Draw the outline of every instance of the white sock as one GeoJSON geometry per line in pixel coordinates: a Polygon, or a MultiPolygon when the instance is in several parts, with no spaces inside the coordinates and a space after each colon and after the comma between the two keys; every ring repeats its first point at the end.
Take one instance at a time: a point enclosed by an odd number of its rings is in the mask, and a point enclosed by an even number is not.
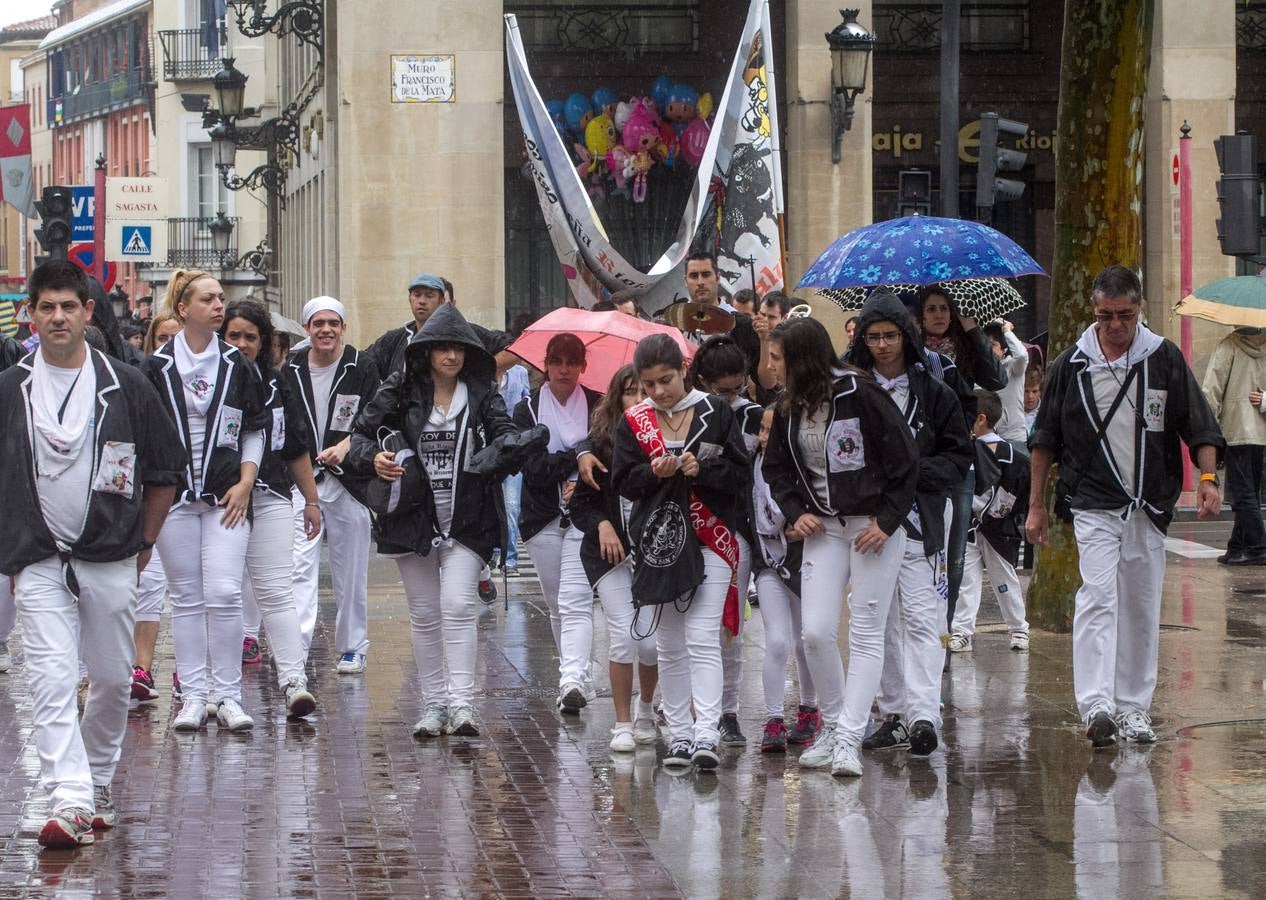
{"type": "Polygon", "coordinates": [[[655,718],[655,712],[652,704],[648,702],[639,699],[638,704],[638,712],[637,714],[639,718],[655,718]]]}

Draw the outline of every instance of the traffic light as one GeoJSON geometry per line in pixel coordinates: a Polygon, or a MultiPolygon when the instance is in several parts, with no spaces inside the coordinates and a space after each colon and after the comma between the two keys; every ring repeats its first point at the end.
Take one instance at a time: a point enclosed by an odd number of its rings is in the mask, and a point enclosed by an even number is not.
{"type": "Polygon", "coordinates": [[[66,260],[73,229],[73,198],[71,188],[63,186],[46,186],[42,192],[41,199],[34,204],[42,220],[41,227],[35,230],[35,235],[41,246],[52,260],[66,260]]]}
{"type": "Polygon", "coordinates": [[[999,144],[999,139],[1006,136],[1023,137],[1029,132],[1027,124],[999,117],[996,112],[982,113],[980,121],[979,164],[977,175],[976,198],[977,207],[989,208],[999,201],[1012,201],[1021,197],[1025,189],[1025,183],[1011,179],[997,177],[997,173],[1019,171],[1024,167],[1027,157],[1026,153],[999,144]]]}
{"type": "Polygon", "coordinates": [[[898,217],[914,215],[931,215],[931,193],[932,189],[931,172],[927,170],[901,170],[899,174],[898,193],[898,217]]]}
{"type": "Polygon", "coordinates": [[[1260,193],[1261,180],[1257,163],[1256,136],[1243,132],[1232,135],[1224,135],[1213,141],[1221,174],[1217,186],[1217,196],[1222,216],[1216,221],[1217,234],[1224,256],[1256,256],[1262,252],[1260,193]]]}

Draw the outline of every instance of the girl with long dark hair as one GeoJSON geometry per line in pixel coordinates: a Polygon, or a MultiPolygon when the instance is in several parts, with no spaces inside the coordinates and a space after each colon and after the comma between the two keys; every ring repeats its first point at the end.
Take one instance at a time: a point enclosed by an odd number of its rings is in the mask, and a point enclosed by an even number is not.
{"type": "Polygon", "coordinates": [[[231,731],[249,730],[254,722],[241,708],[242,581],[251,529],[248,518],[251,497],[264,448],[264,412],[259,378],[240,352],[216,336],[224,317],[224,292],[218,280],[202,271],[177,271],[170,281],[165,305],[180,318],[183,330],[144,362],[142,369],[158,390],[181,435],[189,460],[176,500],[157,541],[172,598],[171,625],[183,702],[173,725],[177,731],[196,731],[205,726],[211,705],[221,727],[231,731]]]}
{"type": "Polygon", "coordinates": [[[635,608],[632,595],[632,563],[628,530],[629,501],[616,493],[605,470],[610,467],[616,430],[626,410],[645,399],[636,372],[630,364],[614,373],[606,394],[595,409],[585,452],[592,452],[605,468],[597,474],[598,490],[578,481],[570,506],[573,526],[583,534],[579,555],[592,590],[598,594],[609,629],[609,674],[616,717],[609,746],[613,752],[633,752],[638,744],[653,744],[660,734],[651,702],[658,679],[655,639],[650,633],[651,610],[635,608]],[[640,694],[636,719],[633,715],[634,666],[636,661],[640,694]]]}
{"type": "Polygon", "coordinates": [[[481,474],[468,468],[470,457],[501,436],[516,432],[494,382],[495,362],[471,327],[452,304],[442,304],[407,343],[404,367],[392,373],[355,421],[348,460],[355,471],[372,472],[388,483],[410,476],[419,501],[416,515],[378,519],[378,551],[396,556],[409,607],[414,653],[422,688],[424,713],[413,729],[414,737],[436,737],[443,733],[476,737],[479,733],[473,706],[477,647],[477,584],[480,572],[500,542],[503,502],[500,486],[505,473],[481,474]],[[382,449],[388,432],[399,437],[390,439],[399,449],[382,449]]]}
{"type": "MultiPolygon", "coordinates": [[[[758,444],[762,407],[747,398],[748,364],[746,354],[728,334],[708,337],[696,352],[690,368],[692,382],[701,389],[716,396],[729,405],[735,416],[745,449],[750,454],[754,454],[758,444]]],[[[730,746],[741,746],[746,743],[738,718],[739,695],[742,676],[743,631],[735,636],[721,635],[723,675],[722,714],[719,725],[721,743],[730,746]]],[[[736,537],[739,554],[737,577],[741,604],[746,606],[746,597],[752,569],[752,534],[746,503],[738,505],[736,537]]],[[[751,485],[750,467],[745,482],[734,486],[746,497],[751,485]]]]}
{"type": "Polygon", "coordinates": [[[796,319],[780,325],[771,336],[770,358],[784,385],[765,452],[762,472],[788,525],[788,537],[804,540],[801,574],[802,624],[805,653],[821,705],[823,725],[813,745],[798,760],[803,767],[830,767],[833,775],[861,775],[859,749],[882,671],[885,626],[904,550],[905,534],[901,526],[915,499],[917,453],[907,424],[883,391],[860,371],[840,364],[826,329],[814,319],[796,319]],[[838,632],[846,591],[849,605],[849,660],[847,681],[838,646],[838,632]]]}
{"type": "MultiPolygon", "coordinates": [[[[719,636],[723,620],[731,634],[737,634],[741,626],[737,579],[738,555],[734,536],[741,497],[733,488],[743,483],[750,463],[733,413],[723,400],[690,387],[682,351],[671,335],[657,334],[643,339],[635,349],[634,364],[647,399],[627,410],[617,427],[611,475],[613,489],[634,502],[630,517],[630,535],[640,535],[665,480],[685,476],[691,507],[690,521],[680,525],[691,529],[703,560],[703,581],[695,590],[661,599],[656,637],[664,706],[670,733],[670,746],[663,765],[674,770],[694,765],[703,770],[716,769],[723,676],[719,636]]],[[[649,563],[635,558],[635,567],[649,563]]]]}
{"type": "Polygon", "coordinates": [[[294,514],[291,490],[296,485],[304,499],[303,518],[306,537],[312,541],[320,535],[321,519],[315,481],[309,456],[311,441],[305,416],[297,398],[286,392],[271,362],[273,327],[270,313],[256,302],[241,301],[227,308],[219,336],[235,347],[255,369],[262,383],[265,409],[263,455],[252,496],[253,521],[246,557],[246,571],[242,586],[244,631],[243,662],[249,662],[247,651],[253,645],[255,662],[259,660],[258,638],[261,622],[266,627],[279,685],[285,694],[287,713],[295,717],[304,717],[314,711],[317,702],[307,688],[302,637],[292,587],[294,514]]]}

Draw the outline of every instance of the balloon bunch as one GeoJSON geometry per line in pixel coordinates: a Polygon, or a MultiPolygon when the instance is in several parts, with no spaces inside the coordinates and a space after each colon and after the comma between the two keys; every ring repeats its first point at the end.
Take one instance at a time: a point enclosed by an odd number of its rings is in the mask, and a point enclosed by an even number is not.
{"type": "Polygon", "coordinates": [[[576,92],[565,100],[552,100],[545,103],[562,141],[574,147],[577,171],[595,200],[604,197],[608,191],[632,197],[634,202],[644,202],[647,194],[647,175],[657,163],[674,169],[679,163],[693,168],[699,165],[708,141],[713,102],[711,93],[698,94],[690,85],[674,83],[667,75],[659,75],[652,84],[648,95],[621,99],[613,89],[600,87],[589,97],[576,92]]]}

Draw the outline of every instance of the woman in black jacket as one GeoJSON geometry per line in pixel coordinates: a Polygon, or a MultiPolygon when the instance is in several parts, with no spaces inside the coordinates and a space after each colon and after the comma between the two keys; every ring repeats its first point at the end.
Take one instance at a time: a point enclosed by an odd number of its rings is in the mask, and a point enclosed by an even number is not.
{"type": "Polygon", "coordinates": [[[825,328],[814,319],[796,319],[780,325],[771,336],[770,357],[785,387],[777,405],[762,472],[788,525],[788,537],[804,540],[801,589],[804,648],[821,705],[823,725],[814,743],[798,759],[801,767],[830,767],[833,774],[860,776],[859,748],[882,671],[885,626],[907,539],[901,526],[914,503],[918,473],[916,448],[905,420],[883,390],[857,369],[841,367],[825,328]],[[846,591],[849,607],[849,661],[847,681],[838,648],[838,632],[846,591]]]}
{"type": "Polygon", "coordinates": [[[632,596],[632,572],[627,523],[630,502],[617,494],[606,471],[610,466],[616,429],[625,411],[645,399],[636,371],[630,364],[617,370],[603,399],[594,412],[592,428],[584,451],[594,454],[604,467],[595,474],[598,480],[597,490],[584,481],[578,482],[570,504],[573,527],[581,532],[580,559],[590,586],[598,594],[609,629],[609,670],[616,720],[609,747],[614,752],[633,752],[638,744],[653,744],[660,734],[651,702],[658,679],[655,639],[650,633],[651,611],[635,609],[632,596]],[[640,697],[635,721],[632,708],[634,661],[638,664],[640,697]]]}
{"type": "Polygon", "coordinates": [[[264,450],[252,498],[252,524],[242,591],[245,633],[242,656],[243,663],[260,662],[258,639],[261,623],[267,628],[269,644],[289,716],[304,717],[316,708],[316,700],[307,689],[304,649],[293,589],[294,506],[290,490],[296,485],[304,500],[302,519],[307,540],[317,539],[321,529],[321,516],[309,453],[311,442],[305,415],[296,398],[284,390],[281,380],[270,363],[273,328],[269,312],[256,302],[242,301],[229,306],[219,333],[253,366],[263,385],[265,409],[264,450]]]}
{"type": "Polygon", "coordinates": [[[512,414],[516,426],[525,430],[541,424],[550,429],[547,452],[531,456],[524,463],[519,528],[538,571],[559,658],[559,691],[556,704],[561,713],[578,714],[592,696],[590,662],[593,639],[593,594],[580,560],[581,531],[571,526],[570,504],[577,482],[576,447],[586,439],[593,411],[602,396],[578,383],[586,367],[586,345],[573,333],[554,334],[547,345],[545,363],[546,382],[517,404],[512,414]]]}
{"type": "Polygon", "coordinates": [[[501,479],[506,473],[478,474],[469,467],[473,455],[499,437],[516,431],[494,382],[495,362],[455,306],[443,304],[408,342],[404,368],[391,374],[356,420],[347,463],[355,470],[400,483],[414,494],[400,499],[400,505],[417,504],[413,513],[378,517],[379,551],[395,554],[409,605],[414,652],[423,691],[424,715],[412,730],[416,737],[434,737],[443,733],[478,736],[473,707],[477,645],[477,581],[500,539],[503,510],[501,479]],[[398,432],[399,451],[381,449],[387,432],[398,432]]]}
{"type": "Polygon", "coordinates": [[[165,303],[181,319],[182,331],[142,364],[142,369],[162,398],[181,435],[189,460],[183,482],[157,542],[172,599],[171,626],[183,703],[172,727],[181,732],[202,729],[212,708],[221,727],[231,731],[249,730],[254,722],[241,708],[242,581],[250,533],[249,504],[264,446],[264,414],[260,382],[251,365],[216,333],[224,318],[224,291],[217,280],[202,271],[178,271],[171,277],[165,303]]]}
{"type": "MultiPolygon", "coordinates": [[[[692,531],[702,556],[704,579],[695,590],[688,585],[661,598],[656,636],[665,713],[671,737],[665,767],[682,769],[693,764],[704,770],[716,769],[722,687],[721,645],[718,636],[724,620],[733,636],[742,626],[736,578],[739,555],[734,534],[743,497],[735,487],[744,483],[749,460],[732,410],[720,398],[690,389],[682,351],[671,335],[658,334],[642,339],[633,358],[647,400],[627,410],[617,427],[611,475],[615,491],[633,501],[629,534],[641,536],[650,514],[681,507],[655,506],[666,480],[683,475],[689,491],[691,514],[688,521],[673,521],[678,538],[692,531]]],[[[635,567],[653,565],[647,552],[663,548],[639,546],[635,540],[635,567]]]]}

